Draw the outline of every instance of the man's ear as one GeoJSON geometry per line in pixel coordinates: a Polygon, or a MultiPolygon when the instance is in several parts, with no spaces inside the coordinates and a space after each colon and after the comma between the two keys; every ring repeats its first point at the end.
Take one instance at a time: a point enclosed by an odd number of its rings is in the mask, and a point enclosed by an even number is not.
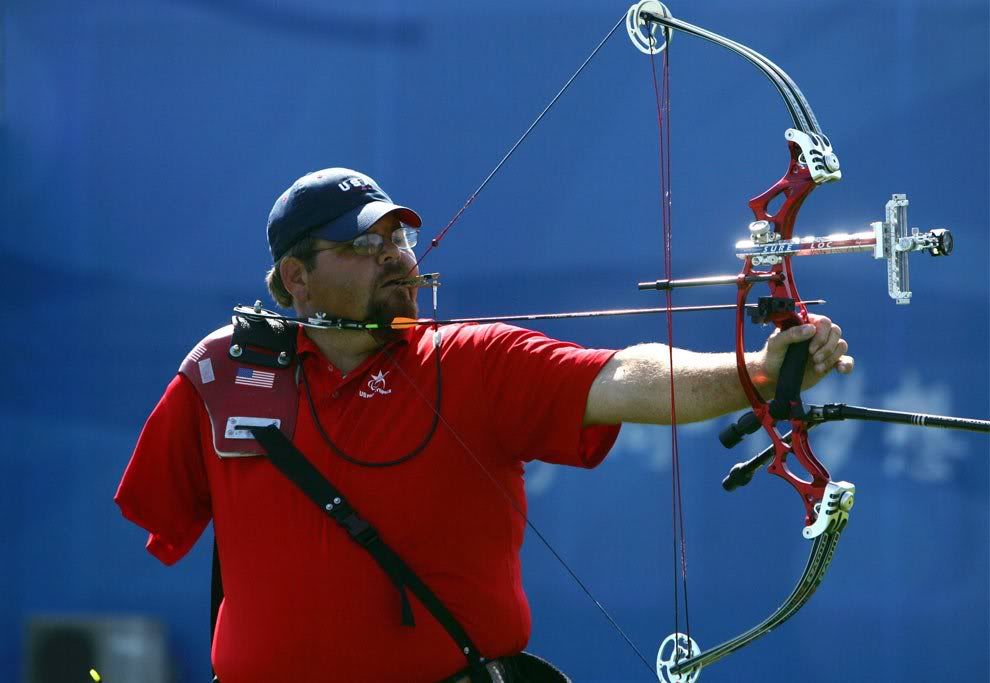
{"type": "Polygon", "coordinates": [[[284,287],[292,296],[295,304],[305,303],[308,299],[308,273],[304,264],[301,260],[293,257],[283,258],[279,265],[279,271],[284,287]]]}

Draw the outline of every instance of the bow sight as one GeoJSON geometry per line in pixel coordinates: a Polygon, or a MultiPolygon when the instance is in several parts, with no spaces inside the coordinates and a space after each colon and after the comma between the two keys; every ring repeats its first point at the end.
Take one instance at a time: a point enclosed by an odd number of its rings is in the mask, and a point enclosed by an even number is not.
{"type": "Polygon", "coordinates": [[[933,256],[945,256],[951,254],[953,247],[952,233],[947,229],[932,229],[922,234],[917,227],[908,232],[907,209],[909,203],[906,194],[894,194],[886,205],[886,220],[871,223],[871,231],[852,233],[838,233],[825,236],[794,237],[784,241],[767,220],[754,221],[749,227],[751,239],[736,242],[736,256],[743,260],[750,259],[753,265],[776,265],[786,257],[823,255],[860,252],[872,252],[875,259],[887,260],[889,296],[899,304],[908,304],[912,295],[909,285],[908,255],[912,252],[926,252],[933,256]]]}

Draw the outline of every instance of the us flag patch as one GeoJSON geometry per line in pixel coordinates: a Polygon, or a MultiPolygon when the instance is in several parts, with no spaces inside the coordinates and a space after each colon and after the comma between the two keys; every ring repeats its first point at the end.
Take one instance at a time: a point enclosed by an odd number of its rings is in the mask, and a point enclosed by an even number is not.
{"type": "Polygon", "coordinates": [[[238,368],[235,380],[235,384],[249,386],[271,389],[273,386],[275,374],[270,372],[245,368],[238,368]]]}

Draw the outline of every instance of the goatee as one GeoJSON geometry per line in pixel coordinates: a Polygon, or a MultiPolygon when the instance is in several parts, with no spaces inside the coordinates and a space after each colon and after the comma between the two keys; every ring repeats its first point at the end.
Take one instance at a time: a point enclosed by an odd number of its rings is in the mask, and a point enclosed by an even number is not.
{"type": "MultiPolygon", "coordinates": [[[[385,300],[372,302],[367,317],[368,321],[380,324],[390,324],[396,318],[417,318],[418,309],[415,299],[411,297],[393,295],[388,296],[385,300]]],[[[384,345],[401,337],[401,330],[386,328],[368,332],[384,345]]]]}

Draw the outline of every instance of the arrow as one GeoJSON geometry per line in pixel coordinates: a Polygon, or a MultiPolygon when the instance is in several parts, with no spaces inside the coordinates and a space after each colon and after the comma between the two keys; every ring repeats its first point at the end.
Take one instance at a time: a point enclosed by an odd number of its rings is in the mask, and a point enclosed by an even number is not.
{"type": "MultiPolygon", "coordinates": [[[[403,329],[424,325],[442,325],[464,323],[483,323],[570,319],[606,317],[624,315],[635,315],[726,310],[736,310],[737,304],[723,304],[719,305],[710,305],[624,309],[534,314],[524,314],[505,316],[458,318],[442,320],[405,318],[401,317],[394,318],[391,323],[382,324],[368,323],[366,329],[403,329]]],[[[806,306],[819,305],[827,302],[823,299],[798,302],[806,306]]],[[[757,304],[747,304],[747,308],[755,310],[757,304]]]]}

